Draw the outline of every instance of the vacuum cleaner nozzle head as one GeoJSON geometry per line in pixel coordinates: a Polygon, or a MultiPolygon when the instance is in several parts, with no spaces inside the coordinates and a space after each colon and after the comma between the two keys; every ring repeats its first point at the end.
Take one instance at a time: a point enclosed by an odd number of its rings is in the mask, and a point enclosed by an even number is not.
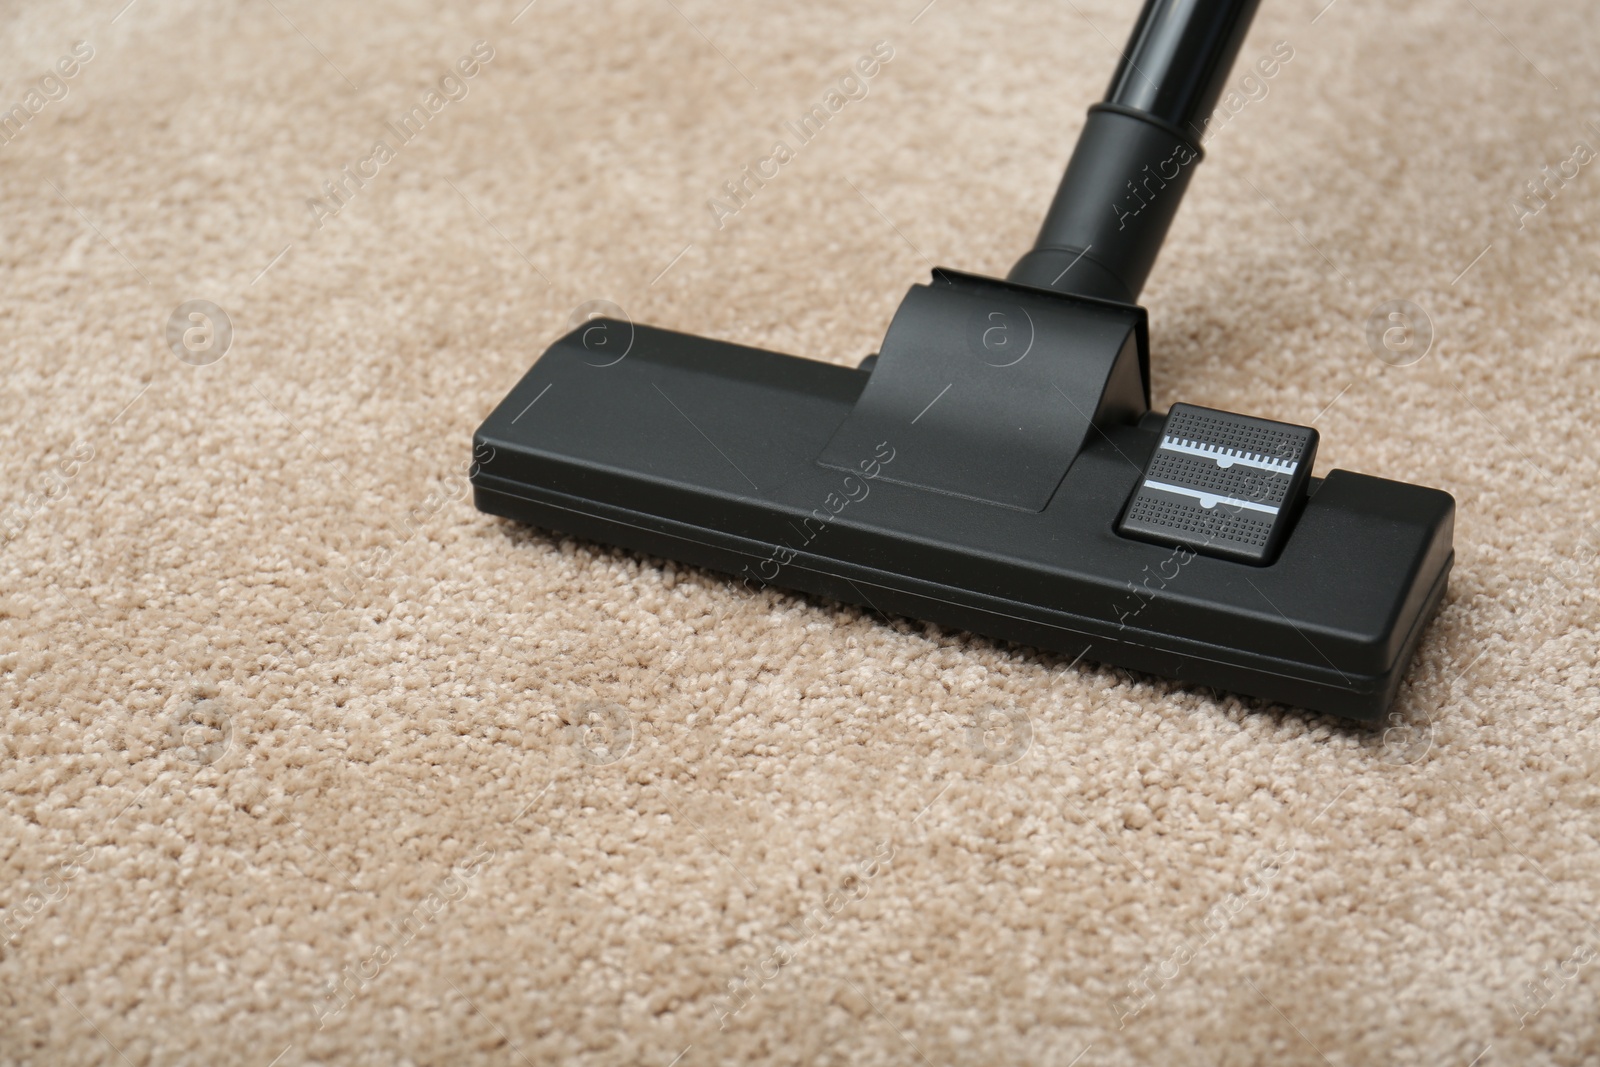
{"type": "Polygon", "coordinates": [[[1360,719],[1381,719],[1447,582],[1455,502],[1441,491],[1338,470],[1313,478],[1318,436],[1311,428],[1178,403],[1165,416],[1149,412],[1149,331],[1137,295],[1188,175],[1135,219],[1106,213],[1126,177],[1186,146],[1183,116],[1216,96],[1255,0],[1149,0],[1124,63],[1169,73],[1184,91],[1136,109],[1139,80],[1114,80],[1114,99],[1095,110],[1036,246],[1004,282],[942,270],[907,293],[869,370],[822,363],[640,325],[586,323],[552,345],[476,433],[476,506],[488,512],[740,576],[742,586],[778,585],[1121,666],[1360,719]],[[631,340],[621,358],[588,347],[597,327],[631,340]]]}

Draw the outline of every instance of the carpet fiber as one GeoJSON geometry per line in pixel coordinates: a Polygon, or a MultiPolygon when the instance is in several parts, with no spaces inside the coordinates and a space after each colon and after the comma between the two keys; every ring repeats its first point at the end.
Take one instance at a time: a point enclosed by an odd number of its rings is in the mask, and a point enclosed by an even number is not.
{"type": "Polygon", "coordinates": [[[1373,730],[800,596],[736,596],[727,579],[477,514],[466,481],[471,431],[579,308],[605,299],[636,320],[847,364],[874,350],[901,295],[935,264],[1000,275],[1030,243],[1089,104],[1103,92],[1138,6],[1131,1],[750,5],[724,0],[487,0],[464,4],[65,0],[12,6],[3,31],[0,250],[4,449],[0,454],[0,1064],[1211,1064],[1575,1064],[1600,1062],[1600,815],[1597,390],[1600,386],[1600,39],[1585,5],[1501,0],[1266,0],[1231,79],[1234,87],[1148,289],[1157,406],[1183,400],[1318,426],[1320,474],[1335,466],[1446,488],[1459,501],[1455,573],[1386,728],[1373,730]],[[744,179],[831,92],[839,110],[763,184],[744,179]]]}

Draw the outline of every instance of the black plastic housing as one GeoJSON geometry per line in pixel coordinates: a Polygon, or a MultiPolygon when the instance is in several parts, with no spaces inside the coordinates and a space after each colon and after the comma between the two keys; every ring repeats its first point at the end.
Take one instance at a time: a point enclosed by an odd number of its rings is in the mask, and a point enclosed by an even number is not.
{"type": "Polygon", "coordinates": [[[1113,528],[1162,432],[1163,416],[1095,428],[1041,510],[1033,511],[892,481],[901,455],[891,434],[870,443],[848,472],[816,462],[855,409],[870,376],[862,371],[644,326],[612,321],[604,357],[584,345],[586,326],[556,341],[476,433],[475,499],[479,509],[553,530],[724,571],[747,586],[778,585],[1094,660],[1359,719],[1380,719],[1444,587],[1452,561],[1453,499],[1440,491],[1339,470],[1318,481],[1274,562],[1253,566],[1121,536],[1113,528]]]}
{"type": "Polygon", "coordinates": [[[1313,479],[1314,429],[1180,404],[1166,417],[1151,414],[1146,312],[1134,305],[1201,155],[1197,136],[1236,55],[1258,0],[1147,0],[1106,100],[1092,110],[1035,246],[1002,281],[938,270],[904,299],[878,353],[856,370],[614,320],[591,320],[555,343],[477,431],[473,481],[480,510],[738,575],[737,590],[770,583],[1122,666],[1364,720],[1384,715],[1451,570],[1454,500],[1445,492],[1342,471],[1313,479]]]}
{"type": "Polygon", "coordinates": [[[1008,281],[1128,302],[1135,300],[1154,264],[1189,183],[1203,155],[1200,148],[1171,127],[1114,105],[1101,104],[1093,106],[1033,249],[1023,256],[1008,275],[1008,281]]]}

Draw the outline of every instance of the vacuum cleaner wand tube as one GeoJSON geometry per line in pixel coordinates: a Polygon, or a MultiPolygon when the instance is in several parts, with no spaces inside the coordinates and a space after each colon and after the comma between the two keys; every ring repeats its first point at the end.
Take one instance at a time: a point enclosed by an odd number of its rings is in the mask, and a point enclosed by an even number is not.
{"type": "Polygon", "coordinates": [[[1008,281],[1131,303],[1138,297],[1201,155],[1202,123],[1214,107],[1260,0],[1147,0],[1104,101],[1093,106],[1035,245],[1008,274],[1008,281]]]}

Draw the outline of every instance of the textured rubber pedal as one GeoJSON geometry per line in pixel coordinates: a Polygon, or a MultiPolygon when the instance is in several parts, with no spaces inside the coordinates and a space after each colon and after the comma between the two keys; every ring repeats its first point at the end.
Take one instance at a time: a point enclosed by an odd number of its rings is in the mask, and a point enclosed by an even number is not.
{"type": "Polygon", "coordinates": [[[1319,437],[1315,429],[1185,404],[1172,405],[1163,435],[1118,526],[1118,533],[1138,539],[1188,547],[1205,554],[1255,565],[1268,565],[1276,556],[1304,499],[1319,437]]]}

